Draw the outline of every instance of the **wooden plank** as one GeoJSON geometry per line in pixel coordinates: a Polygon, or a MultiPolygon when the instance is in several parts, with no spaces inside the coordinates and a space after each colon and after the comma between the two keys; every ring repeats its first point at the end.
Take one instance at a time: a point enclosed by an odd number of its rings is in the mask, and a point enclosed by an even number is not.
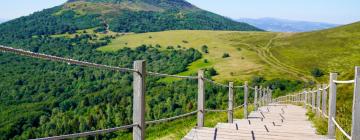
{"type": "Polygon", "coordinates": [[[207,127],[197,128],[195,131],[194,129],[183,139],[190,140],[213,140],[215,135],[217,140],[237,140],[241,139],[252,140],[255,138],[257,140],[282,140],[297,139],[301,140],[305,139],[307,140],[312,139],[316,140],[321,139],[325,139],[324,137],[316,134],[316,130],[308,120],[305,114],[306,110],[299,106],[290,105],[284,106],[276,106],[276,103],[275,106],[267,106],[259,107],[257,111],[251,112],[248,119],[235,119],[233,123],[218,123],[216,126],[216,134],[215,132],[215,128],[205,128],[207,127]],[[282,121],[279,114],[282,114],[287,119],[282,121]],[[261,115],[260,111],[265,111],[261,113],[266,117],[261,120],[262,115],[261,115]],[[259,118],[251,118],[255,116],[259,118]]]}

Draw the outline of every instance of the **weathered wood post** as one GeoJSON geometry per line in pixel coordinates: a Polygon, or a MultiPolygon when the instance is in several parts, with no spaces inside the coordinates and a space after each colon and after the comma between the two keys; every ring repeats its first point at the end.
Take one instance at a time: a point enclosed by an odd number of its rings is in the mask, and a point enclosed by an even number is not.
{"type": "Polygon", "coordinates": [[[316,110],[316,106],[315,108],[316,104],[315,106],[316,98],[315,91],[313,91],[315,90],[311,91],[312,95],[312,101],[311,99],[312,103],[312,111],[315,112],[316,110]]]}
{"type": "Polygon", "coordinates": [[[273,103],[272,96],[272,90],[270,88],[269,93],[269,97],[270,103],[273,103]]]}
{"type": "Polygon", "coordinates": [[[356,65],[355,70],[354,88],[353,103],[352,120],[351,138],[351,140],[360,140],[360,94],[360,67],[356,65]]]}
{"type": "Polygon", "coordinates": [[[308,101],[307,96],[308,95],[306,90],[304,90],[303,94],[304,92],[304,106],[305,110],[307,106],[307,99],[308,101]]]}
{"type": "Polygon", "coordinates": [[[234,86],[233,82],[229,82],[229,93],[228,97],[229,96],[228,111],[228,123],[233,123],[233,101],[234,100],[233,93],[233,87],[234,89],[233,84],[234,86]]]}
{"type": "Polygon", "coordinates": [[[330,81],[329,86],[330,84],[329,95],[329,109],[328,130],[328,138],[330,139],[334,139],[335,137],[335,125],[332,120],[332,118],[336,119],[336,89],[337,91],[336,83],[333,81],[337,79],[337,73],[330,73],[330,81]]]}
{"type": "Polygon", "coordinates": [[[197,121],[197,127],[204,127],[204,122],[205,112],[204,108],[205,98],[205,89],[204,74],[204,70],[199,70],[198,73],[198,104],[197,108],[198,106],[197,121]]]}
{"type": "Polygon", "coordinates": [[[317,85],[317,89],[316,93],[317,95],[316,100],[317,98],[316,103],[316,113],[319,117],[320,113],[321,99],[321,93],[320,88],[321,90],[321,85],[317,85]]]}
{"type": "Polygon", "coordinates": [[[145,138],[145,126],[146,128],[145,121],[145,92],[146,88],[145,84],[146,72],[146,61],[142,60],[138,60],[140,61],[135,61],[133,67],[136,72],[133,72],[133,124],[137,124],[137,126],[133,127],[133,139],[136,140],[144,140],[145,138]]]}
{"type": "Polygon", "coordinates": [[[248,117],[248,82],[246,81],[244,85],[244,118],[247,119],[248,117]]]}
{"type": "Polygon", "coordinates": [[[259,89],[259,99],[258,103],[259,107],[262,106],[262,95],[263,97],[262,90],[262,86],[260,86],[259,89]]]}
{"type": "Polygon", "coordinates": [[[263,90],[264,96],[263,94],[264,106],[268,105],[267,104],[267,97],[268,91],[267,93],[267,88],[264,87],[264,92],[263,90]]]}
{"type": "Polygon", "coordinates": [[[327,101],[327,90],[326,89],[327,85],[325,84],[323,84],[323,88],[322,93],[323,94],[322,97],[322,112],[323,114],[327,114],[326,108],[327,106],[326,107],[327,101]]]}
{"type": "Polygon", "coordinates": [[[255,86],[255,92],[254,99],[254,103],[255,111],[259,110],[258,109],[258,98],[257,100],[258,96],[258,91],[259,93],[258,89],[259,91],[258,86],[255,86]]]}

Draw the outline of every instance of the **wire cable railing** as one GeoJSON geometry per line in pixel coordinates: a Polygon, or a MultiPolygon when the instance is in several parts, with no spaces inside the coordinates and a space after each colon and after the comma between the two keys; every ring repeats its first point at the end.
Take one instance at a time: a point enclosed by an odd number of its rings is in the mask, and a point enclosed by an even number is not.
{"type": "Polygon", "coordinates": [[[93,63],[89,62],[76,60],[67,58],[60,57],[49,55],[44,54],[40,53],[36,53],[20,49],[10,48],[12,47],[7,47],[0,45],[0,51],[8,52],[17,54],[30,57],[43,59],[52,61],[63,62],[70,64],[72,64],[82,66],[98,68],[111,70],[125,72],[136,72],[134,69],[117,67],[100,64],[93,63]]]}
{"type": "Polygon", "coordinates": [[[335,125],[340,131],[343,135],[344,135],[350,140],[351,138],[351,136],[345,132],[345,130],[338,124],[334,118],[331,118],[332,121],[335,125]]]}
{"type": "Polygon", "coordinates": [[[192,76],[187,76],[173,75],[160,73],[154,72],[147,72],[148,75],[156,76],[165,77],[170,77],[184,79],[191,79],[195,80],[199,78],[198,77],[192,76]]]}
{"type": "MultiPolygon", "coordinates": [[[[141,75],[142,71],[129,68],[125,68],[94,63],[66,58],[39,53],[35,53],[30,51],[25,51],[27,50],[13,48],[0,45],[0,51],[7,52],[30,57],[59,62],[62,62],[75,65],[95,68],[104,69],[115,71],[126,72],[132,72],[141,75]]],[[[71,139],[81,137],[91,136],[96,135],[108,133],[116,131],[123,129],[126,129],[140,127],[141,123],[134,124],[111,128],[86,132],[70,134],[43,138],[39,138],[40,140],[51,139],[71,139]]],[[[228,88],[231,86],[220,83],[219,83],[210,79],[201,77],[193,76],[185,76],[166,74],[155,72],[151,72],[147,71],[149,72],[144,72],[148,75],[164,77],[169,77],[185,79],[193,79],[193,80],[201,78],[203,80],[214,85],[228,88]]],[[[161,123],[170,121],[193,115],[199,112],[198,110],[187,113],[167,118],[160,119],[151,121],[146,121],[145,124],[147,125],[161,123]]],[[[226,112],[230,110],[219,110],[205,109],[205,111],[210,112],[226,112]]],[[[232,86],[234,88],[243,88],[247,87],[251,89],[256,89],[256,88],[243,85],[238,86],[232,86]]],[[[232,109],[239,109],[237,108],[247,107],[247,103],[245,103],[232,109]]],[[[257,89],[260,90],[264,90],[264,95],[266,91],[264,87],[264,89],[257,89]]]]}
{"type": "Polygon", "coordinates": [[[174,120],[181,118],[182,118],[196,114],[198,112],[197,110],[192,112],[191,112],[180,115],[175,116],[167,118],[159,119],[160,120],[147,121],[146,123],[147,125],[152,124],[154,124],[166,122],[174,120]]]}
{"type": "Polygon", "coordinates": [[[77,133],[72,134],[64,135],[49,137],[33,139],[30,140],[51,140],[68,139],[72,139],[76,138],[89,136],[93,136],[101,134],[109,133],[114,132],[119,130],[132,128],[133,127],[138,125],[136,124],[132,124],[130,125],[126,125],[118,127],[111,128],[99,130],[85,132],[77,133]]]}
{"type": "Polygon", "coordinates": [[[339,84],[351,84],[355,82],[355,80],[351,80],[343,81],[333,80],[334,83],[339,84]]]}

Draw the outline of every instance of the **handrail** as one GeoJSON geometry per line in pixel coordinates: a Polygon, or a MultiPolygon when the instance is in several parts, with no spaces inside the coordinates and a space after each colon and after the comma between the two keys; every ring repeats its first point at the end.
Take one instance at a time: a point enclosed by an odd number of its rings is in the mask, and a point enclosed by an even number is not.
{"type": "Polygon", "coordinates": [[[222,84],[214,81],[210,79],[204,78],[203,77],[204,80],[213,84],[224,87],[230,87],[228,85],[222,84]]]}
{"type": "Polygon", "coordinates": [[[331,119],[332,121],[336,126],[343,134],[344,135],[349,139],[351,139],[351,136],[344,131],[343,128],[340,127],[340,126],[333,117],[331,119]]]}
{"type": "Polygon", "coordinates": [[[64,135],[49,137],[33,139],[31,140],[52,140],[67,139],[71,139],[81,137],[96,135],[100,134],[113,132],[116,131],[123,129],[126,129],[131,128],[138,125],[139,124],[130,124],[132,125],[128,125],[117,127],[111,128],[100,130],[91,131],[79,133],[64,135]]]}
{"type": "Polygon", "coordinates": [[[230,110],[219,110],[209,109],[205,109],[206,112],[226,112],[230,110]]]}
{"type": "Polygon", "coordinates": [[[244,104],[241,105],[234,108],[235,109],[241,108],[245,105],[244,104]]]}
{"type": "MultiPolygon", "coordinates": [[[[40,58],[42,59],[54,61],[61,62],[83,66],[99,68],[107,69],[124,72],[128,71],[129,72],[138,72],[133,69],[117,67],[113,66],[106,65],[93,63],[89,62],[76,60],[72,59],[66,58],[50,55],[28,51],[22,49],[18,49],[1,45],[0,46],[0,51],[9,52],[26,56],[36,58],[40,58]]],[[[199,77],[193,76],[185,76],[166,74],[148,71],[147,74],[155,76],[168,77],[180,78],[185,79],[196,79],[199,77]]],[[[204,78],[204,80],[205,80],[216,85],[222,86],[225,87],[230,87],[227,85],[225,85],[214,81],[210,79],[204,78]]],[[[242,88],[245,86],[234,86],[234,88],[242,88]]],[[[250,89],[255,89],[252,87],[250,87],[250,89]]]]}
{"type": "Polygon", "coordinates": [[[138,72],[133,69],[128,68],[124,68],[99,64],[83,61],[76,60],[67,58],[59,57],[51,55],[48,55],[40,53],[35,53],[30,51],[26,51],[21,49],[17,49],[0,45],[0,51],[10,52],[13,53],[26,56],[48,60],[67,63],[72,64],[83,66],[99,68],[107,69],[124,72],[128,71],[129,72],[138,72]]]}
{"type": "Polygon", "coordinates": [[[189,116],[197,113],[198,112],[197,110],[192,112],[191,112],[176,116],[162,119],[150,121],[145,122],[145,124],[150,125],[148,124],[153,124],[165,122],[181,118],[189,116]]]}
{"type": "Polygon", "coordinates": [[[355,82],[355,80],[351,80],[343,81],[333,80],[334,83],[341,84],[351,84],[355,82]]]}
{"type": "Polygon", "coordinates": [[[185,79],[198,79],[198,77],[192,76],[187,76],[173,75],[160,73],[154,72],[147,72],[147,74],[155,76],[166,77],[171,77],[185,79]]]}

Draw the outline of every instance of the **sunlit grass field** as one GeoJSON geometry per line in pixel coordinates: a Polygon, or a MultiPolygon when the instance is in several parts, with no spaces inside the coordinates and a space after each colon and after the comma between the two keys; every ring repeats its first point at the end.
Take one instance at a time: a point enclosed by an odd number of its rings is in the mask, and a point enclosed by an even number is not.
{"type": "Polygon", "coordinates": [[[156,46],[157,44],[162,46],[162,49],[166,49],[168,46],[172,46],[176,49],[183,48],[194,48],[200,51],[203,45],[207,45],[208,47],[209,53],[203,53],[203,59],[197,61],[191,64],[186,72],[180,73],[180,75],[188,75],[192,73],[196,73],[199,69],[212,67],[215,68],[219,75],[215,76],[214,79],[221,82],[224,81],[242,81],[251,79],[253,75],[261,75],[270,79],[284,77],[290,79],[294,79],[290,76],[286,75],[286,73],[273,68],[261,59],[259,58],[257,53],[253,48],[259,44],[264,45],[277,33],[261,32],[243,32],[221,31],[210,31],[188,30],[178,30],[174,31],[169,31],[148,33],[136,34],[131,34],[119,37],[115,39],[107,46],[99,48],[100,51],[115,51],[125,47],[134,48],[143,44],[148,45],[156,46]],[[224,53],[228,53],[231,57],[223,58],[224,53]],[[253,43],[254,46],[250,46],[244,43],[253,43]],[[209,62],[204,62],[205,58],[209,62]],[[241,41],[237,40],[241,38],[241,41]]]}

